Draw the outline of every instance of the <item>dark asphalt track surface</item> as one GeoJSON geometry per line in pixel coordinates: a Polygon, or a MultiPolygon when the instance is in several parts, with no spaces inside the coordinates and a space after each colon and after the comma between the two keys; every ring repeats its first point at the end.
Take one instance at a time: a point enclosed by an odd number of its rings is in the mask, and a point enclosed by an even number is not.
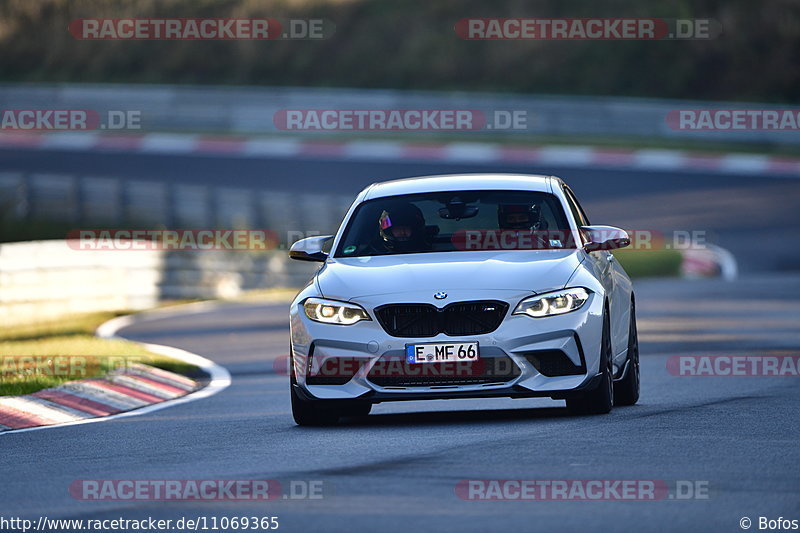
{"type": "MultiPolygon", "coordinates": [[[[600,417],[568,417],[561,401],[503,399],[378,404],[369,417],[349,419],[333,428],[299,428],[291,422],[287,377],[274,372],[272,361],[286,353],[288,338],[286,305],[224,304],[213,311],[186,313],[139,322],[120,332],[128,338],[180,347],[212,359],[230,370],[233,385],[216,396],[137,417],[0,436],[0,516],[90,519],[279,516],[282,531],[543,531],[740,531],[739,519],[749,516],[756,531],[759,517],[800,519],[799,387],[797,377],[672,377],[665,364],[672,355],[797,353],[800,346],[800,276],[774,271],[796,266],[797,246],[762,246],[756,253],[733,236],[736,226],[730,220],[743,198],[759,197],[759,221],[775,238],[796,234],[785,196],[799,185],[793,181],[722,176],[706,177],[669,174],[515,167],[515,171],[554,172],[563,176],[585,200],[594,223],[616,223],[632,214],[612,208],[620,199],[631,199],[631,211],[646,221],[645,202],[671,216],[700,211],[700,199],[722,195],[733,208],[724,214],[717,203],[711,211],[740,261],[746,259],[748,273],[737,281],[644,281],[636,283],[642,358],[642,397],[640,403],[600,417]],[[271,502],[79,502],[67,490],[78,479],[278,479],[286,489],[291,481],[322,481],[324,498],[314,500],[279,499],[271,502]],[[708,487],[708,498],[683,500],[566,502],[526,501],[463,501],[453,490],[461,479],[659,479],[674,487],[680,480],[708,487]],[[664,198],[688,195],[682,207],[663,206],[664,198]],[[784,202],[774,214],[765,201],[784,202]]],[[[369,181],[401,175],[465,170],[430,164],[362,165],[341,162],[270,160],[236,164],[243,186],[283,187],[315,177],[351,175],[351,181],[341,187],[354,191],[369,181]]],[[[131,156],[105,162],[123,172],[193,175],[198,181],[219,179],[225,162],[131,156]]],[[[68,173],[72,157],[77,168],[103,169],[100,155],[50,154],[0,153],[0,168],[19,170],[48,165],[68,173]]]]}

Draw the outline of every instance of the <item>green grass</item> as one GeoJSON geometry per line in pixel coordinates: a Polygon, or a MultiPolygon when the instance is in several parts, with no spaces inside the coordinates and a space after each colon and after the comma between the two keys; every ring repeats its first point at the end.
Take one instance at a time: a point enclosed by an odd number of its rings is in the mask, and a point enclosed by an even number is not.
{"type": "Polygon", "coordinates": [[[28,394],[72,380],[101,376],[116,368],[134,363],[141,363],[197,378],[202,374],[198,367],[170,358],[149,352],[136,343],[121,339],[101,339],[94,336],[94,331],[101,323],[120,314],[110,312],[72,315],[56,320],[5,327],[0,332],[0,396],[28,394]]]}
{"type": "Polygon", "coordinates": [[[682,254],[674,250],[640,250],[622,249],[613,252],[613,254],[631,278],[664,277],[675,277],[680,275],[680,269],[682,261],[682,254]]]}
{"type": "Polygon", "coordinates": [[[0,331],[0,342],[36,340],[57,337],[84,335],[92,335],[97,327],[104,322],[121,315],[126,314],[121,312],[100,312],[96,313],[90,313],[70,315],[60,319],[5,326],[0,331]]]}

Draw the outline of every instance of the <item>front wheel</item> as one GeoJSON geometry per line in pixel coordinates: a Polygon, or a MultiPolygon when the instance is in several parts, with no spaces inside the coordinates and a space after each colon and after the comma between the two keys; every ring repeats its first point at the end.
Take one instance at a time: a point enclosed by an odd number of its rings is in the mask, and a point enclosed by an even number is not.
{"type": "Polygon", "coordinates": [[[615,384],[614,392],[615,394],[614,401],[616,405],[633,405],[637,403],[640,393],[640,374],[639,353],[638,338],[635,313],[635,306],[632,300],[630,313],[631,313],[627,352],[628,356],[628,367],[627,372],[624,378],[615,384]]]}
{"type": "Polygon", "coordinates": [[[340,417],[339,413],[335,410],[331,409],[325,409],[322,402],[313,402],[305,400],[299,397],[295,389],[294,383],[290,383],[290,388],[292,413],[295,423],[301,426],[320,426],[333,425],[337,423],[340,417]]]}
{"type": "Polygon", "coordinates": [[[612,359],[612,351],[610,337],[610,326],[608,312],[604,312],[601,346],[601,354],[600,358],[601,378],[599,385],[594,389],[577,398],[566,399],[567,407],[571,414],[581,415],[600,414],[605,414],[610,412],[614,404],[614,389],[612,359]]]}
{"type": "Polygon", "coordinates": [[[372,404],[365,402],[335,401],[308,401],[301,398],[296,392],[295,387],[291,385],[291,402],[293,418],[298,425],[305,426],[324,426],[335,425],[343,417],[350,417],[367,416],[371,410],[372,404]]]}
{"type": "Polygon", "coordinates": [[[290,358],[290,390],[292,414],[295,422],[301,426],[322,426],[335,425],[343,417],[367,416],[370,412],[372,404],[367,402],[347,401],[329,401],[325,400],[309,401],[302,398],[298,395],[295,387],[296,383],[296,378],[294,374],[294,361],[290,358]]]}

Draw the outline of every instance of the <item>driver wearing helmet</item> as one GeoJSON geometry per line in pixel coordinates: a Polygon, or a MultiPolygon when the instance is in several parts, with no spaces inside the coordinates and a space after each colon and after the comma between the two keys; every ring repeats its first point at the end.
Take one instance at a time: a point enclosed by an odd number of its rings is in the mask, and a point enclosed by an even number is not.
{"type": "Polygon", "coordinates": [[[527,231],[545,229],[547,225],[541,215],[541,208],[537,205],[502,204],[498,206],[498,227],[502,230],[523,230],[527,231]]]}
{"type": "Polygon", "coordinates": [[[545,249],[553,247],[560,247],[560,241],[549,241],[546,237],[547,221],[542,217],[541,208],[536,204],[499,204],[497,210],[498,226],[501,233],[509,232],[513,234],[514,239],[508,240],[508,236],[501,242],[516,242],[516,246],[512,244],[511,247],[537,249],[545,249]],[[523,237],[531,235],[532,239],[523,237]]]}
{"type": "Polygon", "coordinates": [[[403,203],[386,207],[381,213],[378,220],[378,224],[380,239],[386,250],[394,252],[409,252],[422,251],[428,248],[425,219],[420,209],[411,203],[403,203]]]}

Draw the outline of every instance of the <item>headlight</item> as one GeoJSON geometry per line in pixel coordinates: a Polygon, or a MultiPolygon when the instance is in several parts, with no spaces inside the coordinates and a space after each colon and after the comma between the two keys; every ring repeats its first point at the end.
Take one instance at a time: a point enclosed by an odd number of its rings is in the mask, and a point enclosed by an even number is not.
{"type": "Polygon", "coordinates": [[[357,305],[344,302],[323,299],[321,298],[308,298],[303,305],[306,316],[315,321],[331,324],[350,325],[362,320],[372,320],[363,308],[357,305]]]}
{"type": "Polygon", "coordinates": [[[512,314],[525,314],[529,316],[537,318],[568,313],[578,309],[589,299],[589,293],[585,288],[570,288],[534,296],[526,299],[520,302],[512,314]]]}

